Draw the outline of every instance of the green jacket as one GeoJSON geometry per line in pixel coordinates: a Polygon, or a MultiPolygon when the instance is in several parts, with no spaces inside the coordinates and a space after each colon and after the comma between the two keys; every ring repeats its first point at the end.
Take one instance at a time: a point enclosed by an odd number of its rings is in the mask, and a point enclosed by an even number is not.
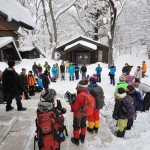
{"type": "Polygon", "coordinates": [[[114,93],[114,96],[116,96],[118,92],[118,88],[122,88],[126,90],[128,85],[125,81],[120,82],[118,83],[114,93]]]}

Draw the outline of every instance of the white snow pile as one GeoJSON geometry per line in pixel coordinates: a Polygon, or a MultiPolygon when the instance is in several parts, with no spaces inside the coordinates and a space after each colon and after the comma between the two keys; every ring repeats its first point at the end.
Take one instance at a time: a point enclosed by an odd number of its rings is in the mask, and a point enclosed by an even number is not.
{"type": "Polygon", "coordinates": [[[24,47],[20,47],[19,50],[21,52],[30,51],[35,48],[32,46],[22,46],[24,47]]]}
{"type": "Polygon", "coordinates": [[[7,15],[8,17],[8,21],[11,21],[11,18],[19,22],[22,22],[31,26],[34,27],[33,21],[30,11],[26,8],[21,5],[18,1],[14,0],[0,0],[0,11],[7,15]]]}
{"type": "Polygon", "coordinates": [[[0,48],[8,44],[13,41],[13,38],[11,37],[0,37],[0,48]]]}
{"type": "Polygon", "coordinates": [[[91,43],[81,40],[80,40],[76,42],[67,46],[66,46],[64,50],[67,50],[78,45],[81,45],[89,48],[95,50],[97,50],[97,45],[91,43]]]}

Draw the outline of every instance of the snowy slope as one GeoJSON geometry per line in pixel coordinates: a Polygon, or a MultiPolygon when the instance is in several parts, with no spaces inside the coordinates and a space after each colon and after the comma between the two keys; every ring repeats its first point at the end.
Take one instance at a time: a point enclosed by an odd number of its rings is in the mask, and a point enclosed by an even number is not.
{"type": "MultiPolygon", "coordinates": [[[[68,110],[70,110],[70,106],[66,103],[63,97],[64,94],[67,90],[73,93],[78,82],[79,81],[70,82],[68,74],[66,76],[66,81],[60,81],[60,79],[55,83],[51,83],[50,88],[54,88],[57,91],[58,97],[62,101],[63,105],[67,108],[66,120],[66,124],[69,130],[70,135],[68,139],[62,145],[62,150],[78,150],[76,149],[85,150],[112,150],[149,150],[150,143],[149,138],[150,140],[150,112],[146,112],[144,113],[138,112],[137,117],[134,123],[134,125],[131,131],[127,131],[124,139],[121,139],[114,136],[114,132],[116,131],[116,121],[112,119],[112,114],[114,105],[114,101],[113,94],[115,87],[109,84],[109,79],[108,74],[109,70],[107,68],[107,64],[100,63],[103,69],[102,74],[102,83],[99,85],[103,87],[105,95],[105,107],[101,111],[102,125],[101,123],[100,133],[97,135],[93,135],[87,134],[85,144],[78,147],[73,145],[70,141],[70,137],[72,136],[72,113],[68,110]]],[[[122,68],[126,62],[129,64],[134,66],[132,70],[131,74],[133,74],[137,66],[141,65],[142,61],[144,60],[147,62],[148,70],[147,74],[150,75],[150,71],[149,67],[150,65],[150,61],[145,56],[145,54],[141,54],[141,58],[134,57],[130,55],[121,56],[116,59],[115,64],[117,67],[116,79],[116,83],[118,82],[118,78],[121,73],[122,68]]],[[[45,61],[48,61],[51,66],[57,61],[46,59],[37,59],[35,60],[24,60],[19,64],[15,67],[17,72],[20,74],[21,68],[27,68],[27,71],[31,70],[34,61],[41,64],[43,66],[45,61]]],[[[29,107],[29,110],[36,110],[38,96],[36,100],[26,101],[23,102],[24,106],[29,107]]],[[[95,69],[98,63],[88,66],[88,75],[95,73],[95,69]]],[[[150,84],[150,78],[143,78],[142,82],[150,84]]],[[[31,140],[28,144],[26,149],[29,150],[33,145],[31,140]]],[[[0,63],[0,69],[2,70],[7,66],[3,64],[5,63],[0,63]]],[[[58,62],[60,65],[61,61],[58,62]]]]}

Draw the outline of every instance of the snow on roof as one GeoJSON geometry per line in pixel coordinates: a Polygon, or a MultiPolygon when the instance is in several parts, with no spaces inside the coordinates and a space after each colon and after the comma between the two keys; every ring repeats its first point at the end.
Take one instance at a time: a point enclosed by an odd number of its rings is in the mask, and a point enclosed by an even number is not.
{"type": "Polygon", "coordinates": [[[64,51],[65,50],[67,50],[79,44],[90,48],[94,50],[97,50],[97,45],[93,44],[90,43],[82,40],[78,41],[65,47],[64,51]]]}
{"type": "Polygon", "coordinates": [[[7,15],[8,17],[8,21],[11,21],[11,18],[19,22],[19,21],[29,25],[33,27],[34,27],[33,21],[30,11],[26,8],[21,5],[18,1],[14,0],[0,0],[0,11],[7,15]]]}
{"type": "Polygon", "coordinates": [[[13,41],[13,38],[11,37],[0,37],[0,48],[8,44],[13,41]]]}
{"type": "Polygon", "coordinates": [[[30,51],[35,48],[32,46],[22,46],[24,47],[20,47],[19,50],[21,52],[30,51]]]}

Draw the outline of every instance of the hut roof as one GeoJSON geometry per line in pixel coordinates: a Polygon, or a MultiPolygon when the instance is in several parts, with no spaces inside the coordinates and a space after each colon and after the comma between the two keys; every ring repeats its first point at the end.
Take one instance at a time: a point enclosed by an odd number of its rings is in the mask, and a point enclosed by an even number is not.
{"type": "Polygon", "coordinates": [[[0,37],[0,48],[12,42],[13,42],[13,38],[11,37],[0,37]]]}

